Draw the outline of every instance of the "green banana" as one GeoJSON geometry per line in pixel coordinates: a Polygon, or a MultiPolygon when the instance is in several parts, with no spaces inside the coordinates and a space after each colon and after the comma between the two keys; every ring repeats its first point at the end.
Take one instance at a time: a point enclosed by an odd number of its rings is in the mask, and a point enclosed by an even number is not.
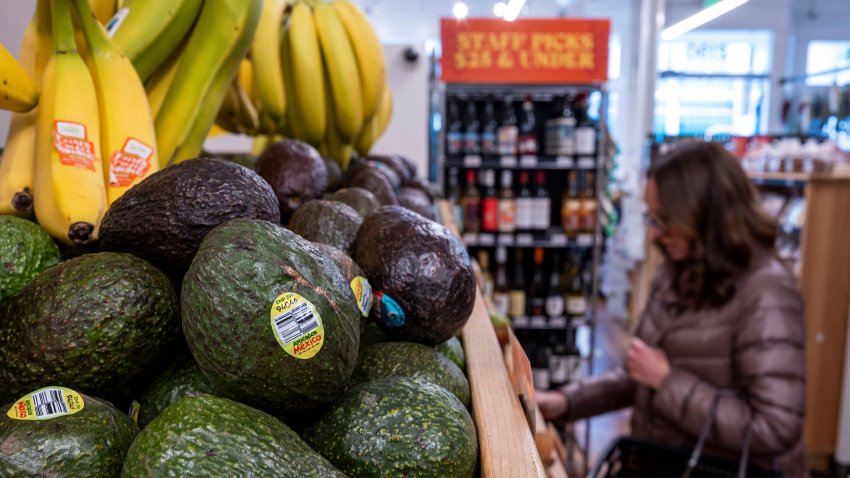
{"type": "MultiPolygon", "coordinates": [[[[142,80],[145,82],[189,33],[201,10],[204,0],[127,0],[107,25],[108,31],[114,42],[132,62],[142,80]]],[[[208,3],[218,4],[220,0],[212,0],[208,3]]]]}
{"type": "Polygon", "coordinates": [[[186,45],[176,73],[155,119],[155,129],[157,133],[157,144],[162,164],[169,165],[194,157],[200,153],[202,143],[214,121],[229,87],[236,76],[241,61],[248,52],[258,24],[263,3],[259,0],[212,0],[205,3],[186,45]],[[203,136],[199,141],[195,136],[203,136]]]}

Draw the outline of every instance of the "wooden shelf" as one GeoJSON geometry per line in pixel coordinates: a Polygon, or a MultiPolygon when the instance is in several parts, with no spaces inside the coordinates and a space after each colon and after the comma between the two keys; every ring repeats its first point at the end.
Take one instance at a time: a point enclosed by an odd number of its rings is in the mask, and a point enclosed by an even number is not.
{"type": "MultiPolygon", "coordinates": [[[[476,299],[473,311],[461,335],[466,355],[467,372],[472,394],[472,414],[476,424],[480,453],[480,470],[482,478],[547,477],[546,471],[541,460],[524,411],[515,392],[481,291],[476,287],[476,299]]],[[[457,236],[458,231],[450,203],[441,200],[438,205],[438,213],[444,225],[457,236]]]]}

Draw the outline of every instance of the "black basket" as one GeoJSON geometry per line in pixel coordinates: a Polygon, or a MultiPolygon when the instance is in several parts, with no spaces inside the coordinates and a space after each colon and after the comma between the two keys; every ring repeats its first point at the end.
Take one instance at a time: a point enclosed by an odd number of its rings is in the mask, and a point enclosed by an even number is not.
{"type": "MultiPolygon", "coordinates": [[[[681,478],[686,469],[692,450],[661,445],[633,437],[621,437],[611,444],[605,454],[590,471],[588,478],[681,478]]],[[[738,462],[707,456],[702,456],[689,478],[738,478],[738,462]]],[[[782,478],[780,473],[756,467],[748,467],[747,478],[782,478]]]]}

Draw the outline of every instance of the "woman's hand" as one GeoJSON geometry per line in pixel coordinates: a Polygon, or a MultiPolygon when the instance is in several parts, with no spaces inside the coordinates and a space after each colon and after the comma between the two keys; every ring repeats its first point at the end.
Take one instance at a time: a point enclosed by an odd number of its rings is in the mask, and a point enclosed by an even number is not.
{"type": "Polygon", "coordinates": [[[565,394],[555,391],[547,391],[535,390],[535,397],[536,403],[540,409],[544,419],[549,420],[558,418],[565,414],[567,410],[567,399],[565,394]]]}
{"type": "Polygon", "coordinates": [[[632,379],[639,383],[655,390],[659,388],[666,377],[670,372],[671,367],[665,353],[660,349],[649,346],[639,339],[634,337],[631,342],[627,352],[626,369],[632,379]]]}

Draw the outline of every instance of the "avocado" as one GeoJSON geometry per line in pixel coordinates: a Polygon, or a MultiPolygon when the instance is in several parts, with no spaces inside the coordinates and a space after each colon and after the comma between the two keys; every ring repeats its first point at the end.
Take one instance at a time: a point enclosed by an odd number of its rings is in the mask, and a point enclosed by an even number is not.
{"type": "Polygon", "coordinates": [[[375,165],[379,164],[389,168],[396,174],[402,184],[408,181],[413,176],[410,170],[402,159],[396,155],[384,156],[386,155],[371,155],[366,158],[370,164],[375,165]]]}
{"type": "Polygon", "coordinates": [[[107,211],[100,228],[100,244],[103,251],[126,252],[150,261],[179,283],[206,234],[216,226],[233,218],[244,217],[280,222],[280,213],[276,197],[267,183],[253,171],[239,165],[221,160],[201,158],[187,161],[164,169],[148,177],[117,200],[107,211]]]}
{"type": "Polygon", "coordinates": [[[401,163],[405,165],[410,173],[410,178],[416,177],[418,174],[416,165],[413,161],[406,157],[401,155],[396,154],[395,156],[399,159],[401,163]]]}
{"type": "Polygon", "coordinates": [[[265,221],[238,219],[222,224],[207,236],[184,279],[181,301],[184,334],[197,363],[218,394],[244,402],[278,415],[294,414],[319,408],[331,402],[342,392],[354,368],[358,348],[360,314],[350,285],[335,264],[307,241],[285,228],[265,221]]]}
{"type": "Polygon", "coordinates": [[[180,356],[158,377],[149,385],[139,399],[139,411],[138,418],[139,426],[143,428],[165,409],[182,397],[190,394],[213,393],[212,387],[191,356],[180,356]]]}
{"type": "Polygon", "coordinates": [[[279,202],[282,222],[286,225],[294,212],[306,202],[320,198],[327,188],[328,184],[328,171],[322,158],[317,150],[308,144],[300,141],[288,139],[272,143],[260,156],[256,166],[257,171],[271,186],[279,202]]]}
{"type": "Polygon", "coordinates": [[[342,478],[346,476],[313,450],[293,431],[281,421],[263,412],[240,403],[210,395],[186,395],[167,408],[142,431],[130,447],[120,477],[127,478],[291,477],[342,478]]]}
{"type": "Polygon", "coordinates": [[[339,202],[320,200],[314,200],[305,204],[294,213],[288,225],[289,229],[309,241],[331,245],[349,254],[353,253],[353,246],[363,219],[354,209],[347,205],[339,202]]]}
{"type": "Polygon", "coordinates": [[[380,172],[374,167],[363,167],[352,178],[349,186],[362,188],[372,192],[382,205],[394,205],[398,204],[395,193],[395,189],[385,175],[380,172]]]}
{"type": "Polygon", "coordinates": [[[325,165],[328,175],[328,183],[325,192],[330,193],[335,191],[342,187],[344,179],[344,174],[339,164],[335,160],[323,157],[323,161],[325,165]]]}
{"type": "Polygon", "coordinates": [[[374,344],[385,342],[387,341],[387,335],[375,322],[369,321],[361,333],[361,336],[358,356],[361,356],[363,350],[374,344]]]}
{"type": "Polygon", "coordinates": [[[11,418],[5,413],[20,402],[10,403],[3,407],[0,417],[0,477],[26,477],[75,478],[79,477],[110,478],[119,476],[124,458],[136,435],[136,428],[128,416],[105,401],[88,395],[77,394],[82,402],[82,409],[75,413],[41,420],[20,420],[11,418]]]}
{"type": "Polygon", "coordinates": [[[392,339],[434,345],[444,342],[460,331],[467,321],[474,305],[476,285],[471,261],[462,242],[441,225],[399,206],[386,206],[365,219],[357,239],[355,259],[370,280],[375,298],[372,310],[378,323],[392,339]]]}
{"type": "Polygon", "coordinates": [[[60,262],[60,250],[45,230],[33,222],[13,216],[0,216],[0,303],[4,302],[23,288],[36,275],[60,262]]]}
{"type": "Polygon", "coordinates": [[[365,276],[362,270],[347,253],[331,245],[319,243],[314,243],[313,245],[336,264],[345,279],[350,281],[359,276],[365,276]]]}
{"type": "Polygon", "coordinates": [[[400,205],[431,220],[436,220],[436,212],[433,204],[429,197],[418,189],[407,187],[400,187],[397,197],[400,205]]]}
{"type": "Polygon", "coordinates": [[[447,390],[426,380],[404,377],[392,377],[363,383],[351,389],[314,425],[307,430],[302,435],[314,449],[350,476],[365,477],[409,477],[470,478],[474,476],[478,459],[478,443],[474,423],[465,407],[447,390]]]}
{"type": "Polygon", "coordinates": [[[12,400],[47,383],[59,383],[85,393],[112,400],[126,397],[157,367],[179,338],[179,312],[176,292],[166,276],[147,262],[128,254],[114,253],[86,254],[60,264],[38,275],[8,303],[5,319],[0,325],[0,381],[4,386],[0,391],[0,401],[12,400]]]}
{"type": "Polygon", "coordinates": [[[363,349],[359,356],[350,384],[356,384],[387,377],[408,377],[425,379],[443,387],[453,393],[467,408],[470,404],[470,386],[462,370],[453,362],[433,348],[416,343],[406,342],[386,342],[375,344],[363,349]]]}
{"type": "Polygon", "coordinates": [[[364,218],[378,210],[382,205],[371,191],[356,187],[350,187],[341,189],[326,197],[327,200],[340,202],[348,205],[353,208],[364,218]]]}
{"type": "Polygon", "coordinates": [[[365,169],[381,175],[385,177],[394,191],[395,191],[402,186],[402,178],[389,166],[383,162],[373,161],[368,161],[368,165],[365,169]]]}
{"type": "Polygon", "coordinates": [[[452,337],[446,342],[436,345],[434,349],[448,358],[461,370],[465,370],[465,353],[461,342],[458,337],[452,337]]]}
{"type": "Polygon", "coordinates": [[[428,181],[420,177],[417,176],[413,177],[402,185],[402,188],[408,188],[417,190],[428,197],[429,202],[432,204],[434,203],[434,196],[428,181]]]}

